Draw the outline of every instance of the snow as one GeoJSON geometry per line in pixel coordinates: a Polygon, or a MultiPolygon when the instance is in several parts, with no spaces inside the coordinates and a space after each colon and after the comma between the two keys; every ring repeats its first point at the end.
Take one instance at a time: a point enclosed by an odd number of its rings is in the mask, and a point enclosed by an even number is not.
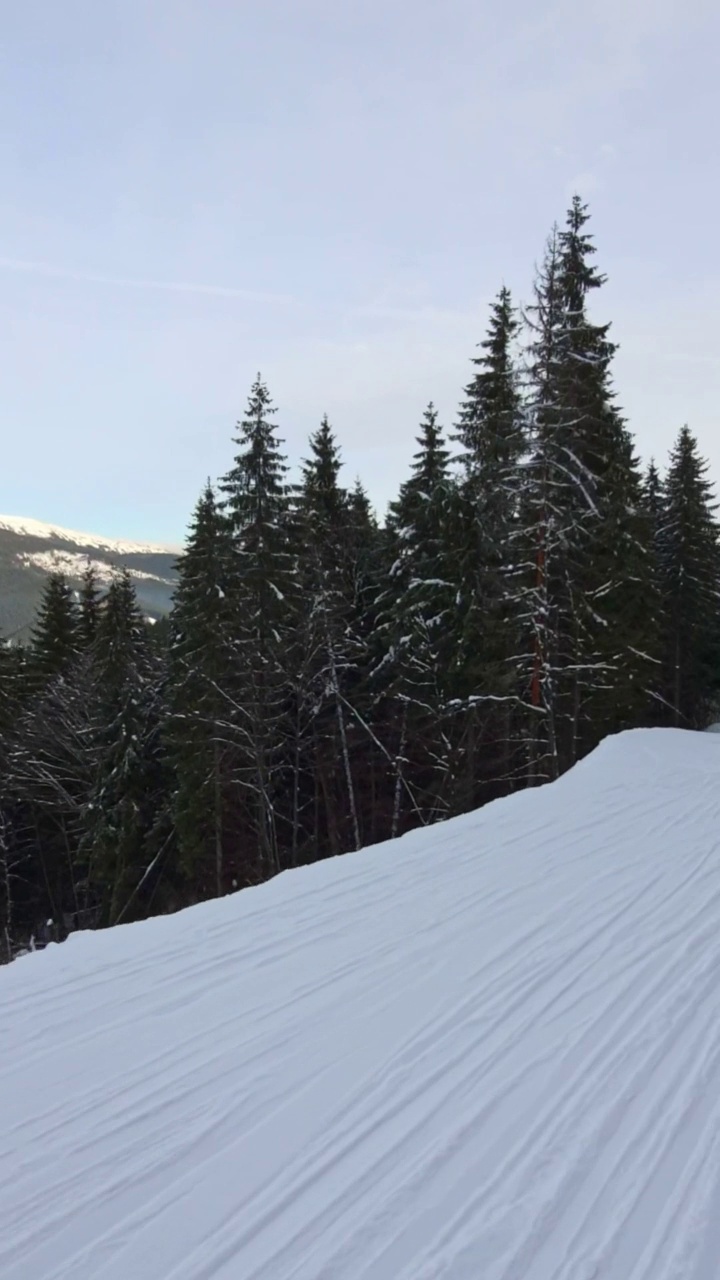
{"type": "Polygon", "coordinates": [[[25,517],[4,515],[0,515],[0,528],[21,535],[49,541],[67,541],[83,547],[93,547],[118,554],[168,554],[177,548],[152,544],[137,543],[68,529],[25,517]]]}
{"type": "Polygon", "coordinates": [[[282,875],[269,884],[168,917],[99,934],[81,934],[0,970],[0,1274],[4,1280],[669,1280],[718,1280],[720,1243],[720,743],[711,735],[648,729],[613,738],[559,782],[370,850],[282,875]]]}
{"type": "MultiPolygon", "coordinates": [[[[89,566],[93,568],[98,584],[109,584],[113,579],[115,570],[112,564],[88,557],[82,550],[75,552],[55,549],[45,551],[31,552],[20,552],[16,558],[23,564],[39,568],[48,573],[59,572],[71,577],[83,576],[89,566]]],[[[133,568],[133,579],[159,582],[165,584],[167,580],[158,575],[133,568]]]]}

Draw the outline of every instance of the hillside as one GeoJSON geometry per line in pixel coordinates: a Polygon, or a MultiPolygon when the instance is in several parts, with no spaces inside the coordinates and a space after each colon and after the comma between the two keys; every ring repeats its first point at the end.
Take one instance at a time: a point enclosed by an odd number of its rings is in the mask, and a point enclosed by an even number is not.
{"type": "Polygon", "coordinates": [[[0,1274],[8,1280],[490,1280],[717,1280],[720,1242],[720,742],[716,736],[657,729],[613,738],[558,782],[385,845],[280,876],[268,884],[180,914],[72,939],[0,970],[0,1133],[0,1274]]]}
{"type": "Polygon", "coordinates": [[[147,616],[156,618],[168,612],[175,580],[175,562],[178,553],[167,548],[124,541],[70,530],[22,517],[0,515],[0,636],[26,636],[34,618],[49,572],[62,571],[73,585],[78,586],[89,560],[94,566],[100,583],[107,583],[115,567],[126,567],[132,576],[141,608],[147,616]]]}

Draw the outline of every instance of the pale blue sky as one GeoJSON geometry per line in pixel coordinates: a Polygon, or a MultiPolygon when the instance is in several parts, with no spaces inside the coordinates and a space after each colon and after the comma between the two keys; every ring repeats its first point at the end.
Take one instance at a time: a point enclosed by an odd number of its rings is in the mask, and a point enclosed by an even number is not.
{"type": "Polygon", "coordinates": [[[611,275],[594,314],[615,323],[617,389],[643,454],[663,456],[684,420],[697,434],[720,480],[720,268],[717,262],[720,17],[714,0],[516,0],[253,0],[0,0],[0,411],[3,428],[0,510],[128,537],[178,540],[203,481],[230,466],[232,430],[258,368],[268,382],[291,458],[302,456],[307,435],[326,410],[342,442],[349,484],[359,472],[381,509],[404,477],[424,404],[432,397],[451,426],[474,346],[483,336],[488,301],[504,281],[525,301],[546,234],[576,188],[591,204],[599,265],[611,275]]]}

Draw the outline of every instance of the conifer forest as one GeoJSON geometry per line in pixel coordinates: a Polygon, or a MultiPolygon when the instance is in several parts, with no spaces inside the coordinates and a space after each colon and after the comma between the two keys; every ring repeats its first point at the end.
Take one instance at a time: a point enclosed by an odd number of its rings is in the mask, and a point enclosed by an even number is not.
{"type": "Polygon", "coordinates": [[[641,463],[614,389],[612,331],[602,315],[602,284],[585,204],[575,197],[565,221],[549,236],[527,308],[520,309],[504,287],[493,301],[453,423],[441,423],[432,404],[418,411],[417,450],[384,522],[379,522],[362,483],[345,483],[340,445],[321,405],[299,474],[291,476],[283,453],[282,418],[259,374],[228,450],[228,471],[202,489],[189,525],[172,615],[150,628],[138,608],[130,578],[121,572],[102,592],[89,568],[81,594],[53,574],[28,645],[0,644],[0,953],[4,959],[78,929],[112,926],[257,884],[287,869],[362,848],[558,777],[611,733],[638,726],[704,727],[717,716],[720,697],[720,539],[713,489],[698,443],[687,426],[679,427],[670,457],[641,463]]]}

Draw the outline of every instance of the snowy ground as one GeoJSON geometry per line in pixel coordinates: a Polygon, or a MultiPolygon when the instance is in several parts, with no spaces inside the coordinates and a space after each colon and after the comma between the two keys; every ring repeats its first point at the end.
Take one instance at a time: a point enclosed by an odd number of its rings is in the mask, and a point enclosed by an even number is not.
{"type": "Polygon", "coordinates": [[[385,846],[280,877],[269,885],[168,918],[74,939],[0,971],[0,1274],[4,1280],[610,1280],[716,1280],[720,1273],[720,741],[712,735],[647,730],[613,739],[559,783],[385,846]]]}

